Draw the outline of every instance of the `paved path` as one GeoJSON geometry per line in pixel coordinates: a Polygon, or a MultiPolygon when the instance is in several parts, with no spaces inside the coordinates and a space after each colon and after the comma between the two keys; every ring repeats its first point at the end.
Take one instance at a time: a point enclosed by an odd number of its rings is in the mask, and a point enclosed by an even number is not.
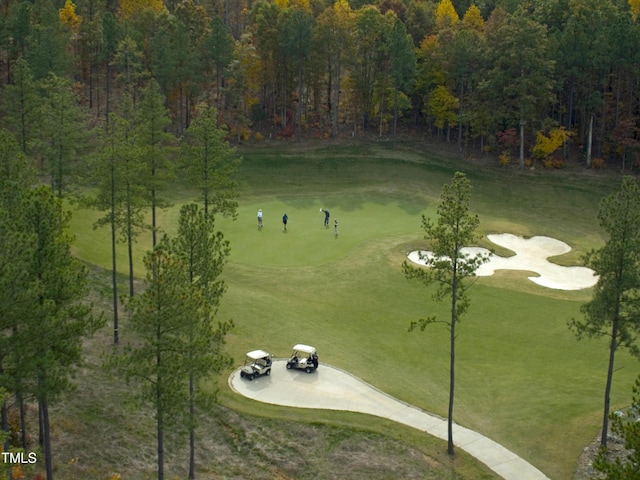
{"type": "MultiPolygon", "coordinates": [[[[446,420],[396,399],[344,371],[322,363],[316,372],[308,374],[303,371],[286,369],[286,360],[274,360],[272,375],[260,377],[250,381],[240,377],[240,369],[235,370],[229,378],[229,385],[236,392],[246,397],[266,403],[292,407],[351,411],[383,417],[426,432],[446,441],[448,437],[446,420]]],[[[542,472],[499,444],[471,430],[454,424],[453,429],[454,442],[457,448],[461,448],[485,464],[504,479],[513,480],[550,480],[542,472]]]]}

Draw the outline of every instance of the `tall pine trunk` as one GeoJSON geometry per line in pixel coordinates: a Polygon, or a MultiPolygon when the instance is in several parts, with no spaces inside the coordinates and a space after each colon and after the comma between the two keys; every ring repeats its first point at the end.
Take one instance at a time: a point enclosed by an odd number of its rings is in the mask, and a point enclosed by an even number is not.
{"type": "Polygon", "coordinates": [[[113,303],[114,345],[119,344],[118,321],[118,305],[117,282],[117,268],[116,245],[116,232],[115,205],[116,200],[115,197],[116,192],[115,177],[115,165],[112,158],[111,169],[111,208],[110,219],[111,235],[112,257],[112,281],[113,303]]]}
{"type": "MultiPolygon", "coordinates": [[[[450,386],[448,412],[448,444],[447,451],[450,456],[454,455],[453,428],[454,391],[455,389],[455,329],[457,318],[456,312],[457,304],[457,260],[456,260],[453,267],[454,269],[452,281],[452,296],[451,315],[450,338],[450,386]]],[[[456,258],[458,256],[456,251],[456,258]]]]}
{"type": "Polygon", "coordinates": [[[606,447],[607,446],[610,403],[610,394],[612,383],[615,352],[617,348],[617,340],[619,320],[619,314],[616,308],[615,317],[613,321],[612,332],[612,336],[610,345],[609,360],[606,385],[605,389],[604,402],[603,423],[601,437],[601,446],[606,447]]]}
{"type": "Polygon", "coordinates": [[[45,458],[45,467],[47,480],[53,480],[53,471],[50,436],[50,425],[48,407],[48,402],[45,395],[44,399],[39,400],[39,414],[41,425],[42,446],[45,458]]]}

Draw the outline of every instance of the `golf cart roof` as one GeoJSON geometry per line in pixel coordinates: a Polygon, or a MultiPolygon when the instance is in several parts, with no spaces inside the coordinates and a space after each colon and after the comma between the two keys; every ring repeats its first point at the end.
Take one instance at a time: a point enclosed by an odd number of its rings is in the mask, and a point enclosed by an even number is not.
{"type": "Polygon", "coordinates": [[[313,347],[308,345],[302,344],[297,344],[292,348],[296,351],[298,351],[306,353],[315,353],[316,349],[313,347]]]}
{"type": "Polygon", "coordinates": [[[271,356],[270,355],[270,354],[262,350],[255,350],[247,353],[246,356],[253,360],[271,356]]]}

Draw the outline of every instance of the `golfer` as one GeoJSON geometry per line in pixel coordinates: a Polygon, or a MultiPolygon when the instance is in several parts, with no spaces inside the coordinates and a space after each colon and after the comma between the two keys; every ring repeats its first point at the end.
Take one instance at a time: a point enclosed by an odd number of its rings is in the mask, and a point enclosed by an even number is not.
{"type": "Polygon", "coordinates": [[[334,221],[334,231],[336,238],[338,235],[338,222],[336,218],[334,221]]]}
{"type": "Polygon", "coordinates": [[[284,226],[283,230],[286,231],[287,229],[288,217],[289,216],[285,213],[282,218],[283,226],[284,226]]]}
{"type": "Polygon", "coordinates": [[[324,222],[324,226],[327,227],[329,226],[329,221],[330,215],[329,211],[322,208],[319,210],[322,212],[324,212],[325,216],[324,222]]]}
{"type": "Polygon", "coordinates": [[[263,214],[261,209],[259,209],[258,212],[257,217],[258,223],[258,227],[261,228],[262,228],[263,224],[263,214]]]}

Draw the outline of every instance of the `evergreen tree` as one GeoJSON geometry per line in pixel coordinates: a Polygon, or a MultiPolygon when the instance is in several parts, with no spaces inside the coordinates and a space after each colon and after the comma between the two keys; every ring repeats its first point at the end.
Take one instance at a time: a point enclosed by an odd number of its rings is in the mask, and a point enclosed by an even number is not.
{"type": "Polygon", "coordinates": [[[36,142],[39,123],[40,107],[40,99],[37,86],[28,63],[21,57],[13,64],[13,83],[6,86],[4,90],[2,110],[4,125],[12,132],[19,143],[21,149],[24,154],[30,154],[36,142]]]}
{"type": "Polygon", "coordinates": [[[14,336],[14,364],[26,380],[26,391],[34,396],[38,402],[40,419],[40,435],[48,480],[53,480],[53,469],[50,430],[49,404],[71,387],[70,376],[74,368],[82,361],[82,338],[96,331],[100,324],[91,314],[91,306],[83,302],[87,285],[87,272],[81,262],[71,255],[72,237],[67,233],[70,214],[66,212],[61,214],[62,206],[49,188],[43,186],[29,191],[22,208],[21,224],[27,244],[29,262],[25,266],[29,281],[25,287],[29,302],[29,313],[22,318],[14,336]]]}
{"type": "Polygon", "coordinates": [[[590,251],[584,258],[585,265],[594,270],[598,277],[598,281],[594,288],[592,300],[580,307],[585,319],[570,321],[570,327],[579,338],[610,336],[608,366],[605,391],[601,445],[606,448],[610,405],[610,394],[614,372],[615,354],[619,348],[627,347],[634,356],[640,357],[640,349],[637,343],[637,338],[640,333],[640,311],[637,300],[640,293],[640,188],[633,177],[627,176],[622,181],[621,188],[604,199],[601,204],[598,214],[600,225],[609,237],[604,246],[598,249],[590,251]]]}
{"type": "Polygon", "coordinates": [[[202,196],[205,214],[220,214],[235,218],[237,205],[237,194],[236,189],[237,183],[233,178],[240,161],[234,155],[234,151],[225,140],[226,131],[218,126],[218,113],[215,108],[202,105],[197,108],[196,118],[187,130],[186,140],[183,145],[182,165],[188,181],[199,191],[202,196]]]}
{"type": "Polygon", "coordinates": [[[60,200],[68,191],[78,172],[79,161],[78,152],[84,145],[85,118],[69,81],[52,73],[41,84],[43,94],[40,112],[41,116],[40,149],[48,170],[52,190],[60,200]]]}
{"type": "MultiPolygon", "coordinates": [[[[450,320],[443,322],[448,326],[450,333],[450,387],[448,417],[448,455],[454,455],[453,428],[453,417],[455,374],[455,355],[456,325],[469,307],[468,290],[470,286],[466,281],[475,275],[477,268],[488,260],[483,254],[470,255],[462,253],[462,248],[472,245],[478,239],[475,232],[480,220],[477,215],[471,213],[469,209],[471,185],[465,174],[456,171],[452,183],[443,186],[437,212],[438,217],[435,223],[423,215],[422,226],[426,233],[425,237],[431,245],[432,255],[422,256],[427,268],[414,267],[405,261],[402,266],[406,277],[410,279],[416,278],[428,286],[436,283],[437,289],[433,296],[434,300],[439,301],[451,299],[450,320]]],[[[436,322],[436,316],[412,322],[410,331],[419,326],[423,331],[428,324],[436,322]]]]}
{"type": "Polygon", "coordinates": [[[188,347],[189,405],[189,442],[190,446],[189,479],[195,479],[195,430],[196,424],[195,407],[199,396],[196,388],[199,382],[212,374],[219,373],[223,367],[231,365],[231,359],[226,357],[221,350],[226,333],[233,327],[232,322],[218,322],[214,329],[214,319],[221,299],[226,289],[224,282],[219,278],[230,252],[228,241],[224,240],[222,233],[214,231],[214,217],[206,215],[193,203],[181,207],[178,234],[173,243],[174,250],[184,263],[188,273],[189,282],[196,290],[202,300],[201,310],[192,315],[189,327],[188,347]]]}
{"type": "MultiPolygon", "coordinates": [[[[189,246],[214,254],[213,261],[217,258],[224,262],[226,245],[219,236],[208,232],[183,231],[188,238],[194,235],[207,243],[209,238],[215,241],[204,246],[198,241],[193,245],[185,238],[172,243],[166,236],[144,258],[147,287],[143,293],[127,302],[127,308],[131,313],[130,322],[136,341],[126,347],[122,355],[113,359],[114,364],[125,376],[128,382],[134,382],[140,389],[142,399],[153,406],[156,420],[158,479],[164,479],[164,440],[167,429],[186,422],[191,432],[190,479],[195,477],[194,445],[195,411],[195,383],[228,365],[229,362],[220,350],[230,323],[219,324],[217,330],[212,327],[212,316],[216,306],[211,303],[213,292],[199,287],[191,275],[202,273],[202,270],[190,270],[188,251],[178,253],[175,247],[180,245],[189,246]],[[211,245],[216,245],[218,251],[211,252],[211,245]]],[[[201,225],[206,229],[211,225],[204,216],[200,215],[201,225]]],[[[223,292],[212,282],[212,289],[223,292]]],[[[182,226],[188,230],[193,230],[182,221],[182,226]]],[[[198,258],[193,265],[204,260],[198,258]]]]}
{"type": "Polygon", "coordinates": [[[136,123],[137,139],[145,170],[145,183],[150,197],[151,215],[152,247],[156,245],[158,228],[157,223],[157,208],[162,208],[168,204],[158,196],[173,177],[173,164],[168,160],[167,155],[168,144],[175,138],[166,131],[170,121],[164,99],[157,82],[153,78],[142,92],[142,96],[139,108],[137,112],[138,118],[136,123]]]}

